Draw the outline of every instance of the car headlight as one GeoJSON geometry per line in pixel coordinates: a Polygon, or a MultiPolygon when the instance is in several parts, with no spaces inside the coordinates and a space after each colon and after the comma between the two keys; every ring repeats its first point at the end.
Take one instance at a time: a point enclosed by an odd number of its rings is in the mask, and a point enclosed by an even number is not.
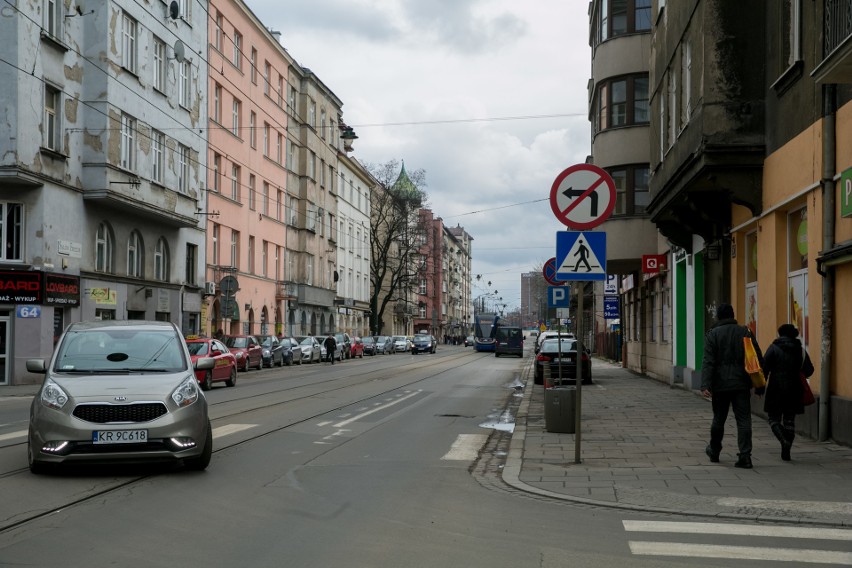
{"type": "Polygon", "coordinates": [[[198,382],[194,376],[188,377],[172,392],[171,397],[178,406],[182,408],[190,405],[197,401],[199,396],[198,382]]]}
{"type": "Polygon", "coordinates": [[[270,354],[270,350],[268,349],[264,349],[263,352],[262,351],[264,357],[268,357],[270,354]]]}
{"type": "Polygon", "coordinates": [[[235,354],[236,358],[237,359],[241,359],[243,356],[244,355],[243,352],[238,352],[235,354]]]}
{"type": "Polygon", "coordinates": [[[56,383],[51,380],[47,380],[45,383],[40,396],[41,403],[45,406],[58,410],[62,408],[68,401],[68,396],[56,383]]]}

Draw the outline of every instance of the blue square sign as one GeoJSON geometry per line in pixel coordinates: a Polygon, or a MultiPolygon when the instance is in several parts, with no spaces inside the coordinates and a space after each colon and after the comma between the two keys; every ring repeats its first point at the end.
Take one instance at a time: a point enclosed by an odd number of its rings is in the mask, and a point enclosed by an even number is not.
{"type": "Polygon", "coordinates": [[[556,277],[564,281],[580,280],[581,281],[606,280],[606,232],[580,232],[562,231],[556,233],[556,277]]]}

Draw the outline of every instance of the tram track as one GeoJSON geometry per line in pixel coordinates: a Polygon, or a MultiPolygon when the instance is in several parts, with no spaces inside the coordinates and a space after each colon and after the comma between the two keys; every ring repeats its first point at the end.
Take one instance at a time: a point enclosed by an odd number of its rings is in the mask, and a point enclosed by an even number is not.
{"type": "MultiPolygon", "coordinates": [[[[356,388],[372,382],[397,378],[407,370],[422,369],[422,364],[413,362],[380,370],[374,368],[343,377],[329,378],[307,384],[303,383],[285,388],[209,403],[212,411],[211,422],[224,422],[239,416],[293,404],[318,395],[356,388]],[[295,391],[308,388],[307,394],[240,409],[234,412],[215,415],[215,409],[222,406],[295,391]],[[346,380],[345,384],[322,390],[316,388],[346,380]]],[[[321,410],[241,438],[232,442],[214,441],[213,455],[316,420],[321,417],[376,398],[391,392],[410,387],[476,362],[480,357],[471,358],[469,352],[439,358],[435,362],[439,367],[434,371],[408,381],[394,381],[386,390],[355,399],[348,399],[332,407],[326,407],[321,410]]],[[[87,503],[115,492],[132,487],[137,484],[175,471],[173,467],[162,467],[146,466],[144,474],[135,474],[108,484],[100,489],[95,489],[83,496],[58,503],[54,503],[42,510],[29,510],[0,520],[0,533],[15,530],[69,508],[87,503]]],[[[24,475],[30,475],[28,468],[24,467],[0,473],[4,483],[24,475]]],[[[25,440],[3,446],[0,451],[26,444],[25,440]]]]}

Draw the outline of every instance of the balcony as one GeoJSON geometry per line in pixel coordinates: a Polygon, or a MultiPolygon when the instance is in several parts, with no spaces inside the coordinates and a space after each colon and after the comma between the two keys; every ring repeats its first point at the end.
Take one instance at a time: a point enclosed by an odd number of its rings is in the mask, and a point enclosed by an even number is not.
{"type": "Polygon", "coordinates": [[[275,296],[276,300],[296,300],[298,297],[298,285],[295,283],[284,281],[278,281],[276,288],[276,294],[275,296]]]}
{"type": "Polygon", "coordinates": [[[835,84],[847,84],[852,83],[852,4],[847,0],[825,0],[823,30],[823,59],[811,74],[818,83],[835,84]]]}
{"type": "Polygon", "coordinates": [[[199,223],[196,198],[134,178],[127,177],[127,180],[111,180],[106,188],[87,189],[84,193],[84,201],[93,202],[144,219],[180,228],[196,227],[199,223]]]}

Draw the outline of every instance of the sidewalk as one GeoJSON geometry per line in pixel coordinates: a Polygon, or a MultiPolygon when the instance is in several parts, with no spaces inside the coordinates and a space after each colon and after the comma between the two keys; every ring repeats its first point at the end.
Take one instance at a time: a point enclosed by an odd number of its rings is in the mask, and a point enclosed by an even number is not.
{"type": "Polygon", "coordinates": [[[732,412],[728,417],[720,463],[711,463],[705,453],[712,413],[709,402],[694,393],[638,375],[615,364],[594,359],[592,375],[594,384],[582,386],[582,416],[580,464],[575,463],[575,435],[546,432],[544,413],[544,388],[533,383],[530,367],[523,399],[519,407],[503,479],[511,486],[531,493],[583,503],[637,511],[704,516],[744,521],[781,521],[846,527],[852,525],[852,448],[797,436],[792,449],[792,462],[780,460],[780,445],[763,419],[752,415],[754,470],[744,470],[733,467],[736,460],[736,428],[732,412]]]}

